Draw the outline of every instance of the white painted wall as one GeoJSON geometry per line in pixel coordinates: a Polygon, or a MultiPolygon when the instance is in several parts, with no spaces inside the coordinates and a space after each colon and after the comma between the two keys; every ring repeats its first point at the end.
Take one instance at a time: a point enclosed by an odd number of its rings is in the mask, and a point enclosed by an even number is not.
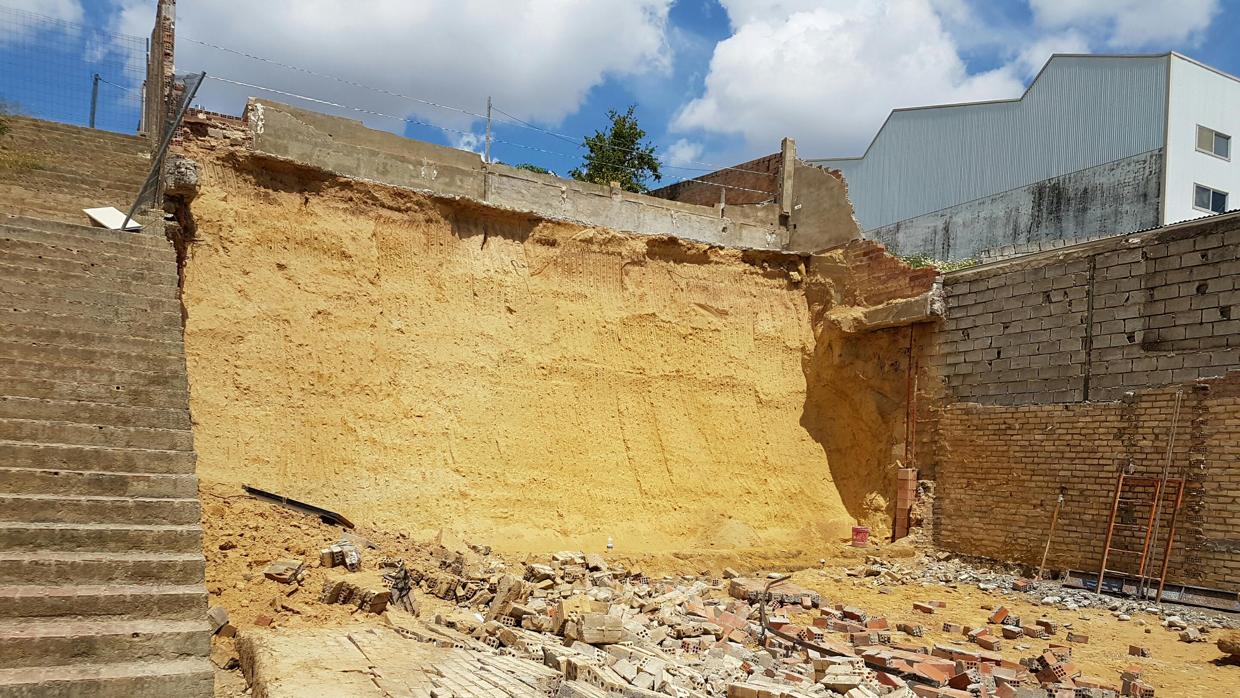
{"type": "Polygon", "coordinates": [[[1170,62],[1166,159],[1163,224],[1210,215],[1193,207],[1194,184],[1198,183],[1229,193],[1228,205],[1230,209],[1240,208],[1240,153],[1236,152],[1240,144],[1240,80],[1220,73],[1177,55],[1172,55],[1170,62]],[[1232,136],[1230,162],[1196,150],[1196,129],[1198,124],[1232,136]]]}

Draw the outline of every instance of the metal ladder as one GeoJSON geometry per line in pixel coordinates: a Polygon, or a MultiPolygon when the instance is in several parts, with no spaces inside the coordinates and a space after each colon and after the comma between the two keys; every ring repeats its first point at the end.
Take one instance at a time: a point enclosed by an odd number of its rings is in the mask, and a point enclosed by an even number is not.
{"type": "Polygon", "coordinates": [[[1178,516],[1182,506],[1186,484],[1184,478],[1135,477],[1121,473],[1117,480],[1095,592],[1101,593],[1106,573],[1129,575],[1133,573],[1107,568],[1112,553],[1136,556],[1138,561],[1136,575],[1138,582],[1138,597],[1146,598],[1153,582],[1158,581],[1156,602],[1161,602],[1176,531],[1178,516]],[[1150,554],[1156,533],[1161,526],[1164,511],[1171,512],[1158,575],[1147,574],[1147,570],[1152,569],[1150,554]],[[1122,523],[1118,521],[1121,503],[1130,502],[1135,506],[1148,504],[1149,510],[1145,523],[1122,523]],[[1143,538],[1140,551],[1113,547],[1114,535],[1117,528],[1138,532],[1143,538]],[[1147,499],[1131,495],[1134,487],[1153,487],[1154,497],[1147,499]],[[1167,495],[1172,495],[1172,501],[1160,506],[1167,495]]]}

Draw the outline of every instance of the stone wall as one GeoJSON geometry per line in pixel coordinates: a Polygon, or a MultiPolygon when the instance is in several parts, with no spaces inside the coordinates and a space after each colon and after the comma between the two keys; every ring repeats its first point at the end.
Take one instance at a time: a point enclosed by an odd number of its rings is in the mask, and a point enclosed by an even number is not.
{"type": "Polygon", "coordinates": [[[952,261],[986,256],[996,250],[1047,243],[1059,240],[1085,240],[1125,231],[1137,231],[1157,226],[1160,221],[1160,196],[1163,167],[1161,151],[1152,151],[971,201],[865,232],[866,237],[881,241],[898,254],[927,256],[952,261]]]}

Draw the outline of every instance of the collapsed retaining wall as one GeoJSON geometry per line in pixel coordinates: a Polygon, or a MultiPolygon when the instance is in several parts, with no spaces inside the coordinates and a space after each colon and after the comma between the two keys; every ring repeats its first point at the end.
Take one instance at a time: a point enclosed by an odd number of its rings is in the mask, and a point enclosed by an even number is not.
{"type": "MultiPolygon", "coordinates": [[[[184,257],[186,347],[201,478],[229,483],[248,483],[344,512],[350,517],[418,534],[447,528],[503,549],[601,548],[610,536],[620,552],[761,549],[802,554],[830,545],[858,520],[887,529],[906,402],[907,329],[869,329],[863,320],[846,334],[835,319],[851,301],[860,276],[881,266],[888,276],[883,304],[916,319],[932,280],[901,283],[891,262],[860,241],[815,257],[719,248],[667,237],[627,235],[349,179],[224,145],[191,142],[186,146],[203,164],[201,192],[192,205],[196,234],[184,257]]],[[[883,328],[901,322],[885,314],[883,328]]]]}
{"type": "MultiPolygon", "coordinates": [[[[1240,590],[1240,462],[1240,418],[1236,398],[1240,364],[1240,293],[1234,281],[1240,269],[1240,216],[1231,215],[1196,221],[1136,235],[1101,240],[1050,254],[1035,255],[948,274],[943,279],[946,317],[928,345],[917,463],[924,476],[936,479],[935,534],[939,544],[961,552],[1036,563],[1045,544],[1051,511],[1061,490],[1067,499],[1050,564],[1095,570],[1099,562],[1116,478],[1122,470],[1157,475],[1169,441],[1171,399],[1177,389],[1185,394],[1171,474],[1203,485],[1188,494],[1185,521],[1170,572],[1176,581],[1240,590]]],[[[1129,569],[1124,559],[1113,566],[1129,569]]]]}
{"type": "Polygon", "coordinates": [[[642,234],[661,234],[728,247],[809,252],[832,247],[861,237],[843,183],[820,168],[797,164],[794,176],[779,177],[780,202],[705,206],[627,192],[621,189],[565,179],[483,161],[477,154],[422,142],[371,129],[349,119],[309,111],[265,100],[252,99],[245,112],[254,152],[315,167],[343,176],[420,190],[438,196],[462,197],[494,207],[552,219],[642,234]]]}

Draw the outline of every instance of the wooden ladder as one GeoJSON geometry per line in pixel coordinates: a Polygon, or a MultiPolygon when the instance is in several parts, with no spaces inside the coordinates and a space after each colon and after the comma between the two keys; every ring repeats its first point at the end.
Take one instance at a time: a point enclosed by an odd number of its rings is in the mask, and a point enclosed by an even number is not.
{"type": "Polygon", "coordinates": [[[1095,593],[1101,593],[1106,573],[1129,575],[1133,573],[1107,568],[1112,553],[1137,557],[1138,596],[1145,598],[1152,582],[1158,581],[1156,603],[1160,603],[1163,594],[1178,517],[1182,504],[1186,484],[1183,478],[1136,477],[1120,473],[1117,479],[1112,508],[1108,523],[1102,559],[1095,589],[1095,593]],[[1150,564],[1150,547],[1156,543],[1155,537],[1168,510],[1169,518],[1158,576],[1146,572],[1154,566],[1150,564]],[[1148,504],[1148,515],[1144,523],[1118,523],[1121,503],[1132,502],[1134,507],[1148,504]],[[1143,537],[1140,551],[1113,547],[1114,535],[1117,528],[1136,532],[1143,537]],[[1152,487],[1154,491],[1153,497],[1148,499],[1137,496],[1125,496],[1137,494],[1131,491],[1138,487],[1152,487]],[[1164,503],[1163,498],[1172,495],[1172,501],[1164,503]]]}

